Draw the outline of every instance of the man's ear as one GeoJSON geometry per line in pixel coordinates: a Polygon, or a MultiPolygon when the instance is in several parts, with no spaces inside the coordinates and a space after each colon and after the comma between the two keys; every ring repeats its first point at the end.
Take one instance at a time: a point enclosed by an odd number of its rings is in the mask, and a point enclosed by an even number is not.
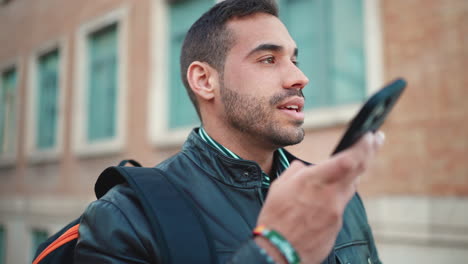
{"type": "Polygon", "coordinates": [[[195,94],[203,99],[207,100],[211,100],[214,96],[219,83],[218,72],[206,62],[194,61],[189,65],[187,72],[187,79],[190,86],[192,90],[195,94]]]}

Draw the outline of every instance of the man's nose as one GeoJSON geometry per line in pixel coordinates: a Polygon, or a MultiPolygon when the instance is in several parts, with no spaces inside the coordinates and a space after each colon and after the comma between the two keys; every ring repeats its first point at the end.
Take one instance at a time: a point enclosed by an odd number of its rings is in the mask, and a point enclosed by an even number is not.
{"type": "Polygon", "coordinates": [[[283,84],[284,88],[289,89],[302,89],[308,84],[309,80],[305,74],[299,69],[297,65],[291,62],[291,63],[287,70],[285,71],[284,76],[284,80],[283,84]]]}

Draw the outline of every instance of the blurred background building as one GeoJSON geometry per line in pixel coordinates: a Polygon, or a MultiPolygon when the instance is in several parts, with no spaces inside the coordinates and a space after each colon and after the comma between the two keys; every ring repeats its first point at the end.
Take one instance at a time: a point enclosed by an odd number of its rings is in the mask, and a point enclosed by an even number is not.
{"type": "MultiPolygon", "coordinates": [[[[20,264],[30,262],[37,244],[79,215],[94,197],[93,189],[96,178],[103,169],[127,158],[135,158],[146,166],[152,166],[178,151],[189,130],[199,122],[179,79],[178,60],[179,50],[186,31],[192,22],[213,4],[215,0],[80,0],[0,0],[0,264],[20,264]]],[[[343,132],[347,123],[367,96],[395,77],[406,77],[409,86],[384,126],[388,140],[370,171],[361,178],[360,192],[364,198],[383,261],[387,263],[468,263],[468,102],[468,0],[280,0],[281,16],[300,48],[299,65],[312,81],[304,91],[307,98],[306,135],[304,142],[288,149],[302,158],[317,163],[327,158],[343,132]]]]}

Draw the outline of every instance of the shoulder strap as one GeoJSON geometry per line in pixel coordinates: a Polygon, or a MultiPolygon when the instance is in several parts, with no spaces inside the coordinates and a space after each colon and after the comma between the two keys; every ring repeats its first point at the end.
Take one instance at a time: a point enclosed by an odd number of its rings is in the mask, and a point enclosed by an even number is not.
{"type": "Polygon", "coordinates": [[[76,243],[76,239],[79,237],[78,233],[79,223],[81,219],[81,215],[80,217],[71,222],[55,234],[39,245],[36,251],[32,264],[60,262],[60,263],[73,261],[73,254],[76,243]]]}
{"type": "Polygon", "coordinates": [[[129,167],[116,166],[107,168],[99,177],[96,183],[95,188],[96,196],[99,198],[105,194],[108,190],[117,184],[127,182],[137,195],[142,205],[145,214],[152,228],[153,236],[156,240],[159,247],[159,252],[162,263],[215,263],[214,250],[208,229],[200,214],[196,209],[193,201],[175,184],[157,168],[129,167]]]}
{"type": "Polygon", "coordinates": [[[135,167],[142,167],[142,165],[138,162],[132,159],[126,159],[128,160],[123,160],[118,164],[119,168],[121,166],[126,166],[127,163],[129,163],[135,167]]]}

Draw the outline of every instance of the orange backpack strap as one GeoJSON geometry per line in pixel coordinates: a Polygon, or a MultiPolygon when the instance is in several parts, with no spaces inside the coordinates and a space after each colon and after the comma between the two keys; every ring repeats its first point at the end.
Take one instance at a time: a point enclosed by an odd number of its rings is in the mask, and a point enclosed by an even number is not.
{"type": "MultiPolygon", "coordinates": [[[[60,230],[51,236],[37,247],[32,263],[34,264],[49,263],[47,264],[56,263],[73,263],[75,249],[79,236],[79,226],[82,216],[80,216],[69,223],[60,230]]],[[[125,178],[119,177],[115,179],[110,178],[109,181],[101,181],[101,184],[104,185],[105,192],[102,192],[98,199],[114,186],[125,182],[125,178]]],[[[133,160],[124,160],[118,166],[124,166],[127,162],[135,166],[141,166],[139,163],[133,160]]],[[[99,183],[97,186],[100,187],[99,183]]]]}
{"type": "Polygon", "coordinates": [[[79,236],[78,230],[79,228],[79,224],[76,224],[70,228],[59,237],[46,248],[41,252],[33,262],[33,264],[38,264],[43,259],[51,252],[52,252],[63,245],[69,242],[78,238],[79,236]]]}

